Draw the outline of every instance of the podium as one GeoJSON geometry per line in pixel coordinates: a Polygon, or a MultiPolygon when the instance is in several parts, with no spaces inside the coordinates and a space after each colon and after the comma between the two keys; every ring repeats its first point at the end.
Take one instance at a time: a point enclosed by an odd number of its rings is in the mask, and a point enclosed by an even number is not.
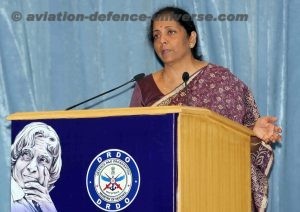
{"type": "Polygon", "coordinates": [[[217,211],[244,212],[251,211],[250,150],[250,140],[251,130],[217,114],[209,110],[200,108],[173,106],[163,107],[125,108],[90,110],[34,112],[14,113],[7,118],[12,121],[12,143],[20,131],[27,125],[34,122],[42,122],[52,127],[59,136],[62,152],[62,166],[59,178],[50,194],[57,211],[89,211],[176,212],[212,212],[217,211]]]}

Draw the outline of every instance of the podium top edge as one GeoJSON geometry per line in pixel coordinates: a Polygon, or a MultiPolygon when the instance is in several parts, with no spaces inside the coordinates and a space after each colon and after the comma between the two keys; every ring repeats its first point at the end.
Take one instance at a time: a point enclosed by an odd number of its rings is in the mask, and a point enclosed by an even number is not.
{"type": "Polygon", "coordinates": [[[144,115],[170,114],[174,113],[189,112],[187,111],[201,113],[201,114],[205,113],[210,112],[210,110],[202,108],[187,107],[179,106],[164,106],[162,107],[139,107],[117,108],[98,109],[86,110],[70,110],[66,111],[66,110],[49,111],[27,112],[20,112],[14,113],[8,116],[6,120],[26,120],[49,119],[73,118],[95,118],[99,117],[118,116],[144,115]]]}
{"type": "Polygon", "coordinates": [[[84,110],[79,110],[57,111],[51,111],[29,112],[20,112],[14,113],[8,116],[7,120],[15,121],[20,120],[30,120],[53,119],[65,119],[88,118],[96,118],[104,117],[123,116],[146,115],[176,114],[186,114],[203,115],[215,120],[219,122],[225,123],[227,125],[240,130],[249,135],[253,135],[253,131],[242,125],[229,119],[222,116],[208,109],[196,107],[178,106],[162,106],[158,107],[139,107],[117,108],[102,109],[84,110]]]}

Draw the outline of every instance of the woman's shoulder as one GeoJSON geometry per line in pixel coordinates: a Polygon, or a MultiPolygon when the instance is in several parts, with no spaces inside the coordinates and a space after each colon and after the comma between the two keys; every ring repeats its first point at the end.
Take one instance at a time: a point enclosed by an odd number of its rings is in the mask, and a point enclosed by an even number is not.
{"type": "Polygon", "coordinates": [[[220,65],[209,63],[207,67],[207,73],[209,74],[213,74],[217,76],[219,76],[223,78],[226,77],[231,78],[238,81],[241,81],[236,75],[232,73],[232,71],[228,68],[224,67],[220,65]]]}
{"type": "Polygon", "coordinates": [[[227,81],[227,83],[232,84],[238,84],[242,86],[243,87],[247,87],[246,84],[233,73],[232,72],[229,68],[223,67],[223,66],[210,63],[209,63],[207,67],[207,71],[206,74],[215,79],[219,79],[223,81],[227,81]]]}
{"type": "Polygon", "coordinates": [[[220,65],[215,64],[211,63],[208,63],[207,68],[209,71],[209,73],[220,74],[232,74],[230,70],[227,68],[220,65]]]}

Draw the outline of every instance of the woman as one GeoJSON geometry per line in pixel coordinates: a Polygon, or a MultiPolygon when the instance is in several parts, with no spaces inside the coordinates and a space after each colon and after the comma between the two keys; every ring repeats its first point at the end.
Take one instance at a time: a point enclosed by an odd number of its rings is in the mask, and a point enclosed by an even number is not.
{"type": "Polygon", "coordinates": [[[151,21],[149,36],[150,40],[153,45],[156,55],[163,64],[163,68],[147,76],[136,84],[131,101],[130,106],[134,107],[145,106],[184,105],[207,108],[248,127],[252,129],[256,136],[252,138],[251,160],[252,164],[251,169],[252,198],[253,211],[265,211],[267,204],[267,193],[268,183],[267,179],[273,158],[273,153],[269,143],[281,140],[281,128],[275,125],[276,117],[260,117],[255,101],[250,91],[247,86],[227,69],[201,60],[197,55],[198,34],[196,28],[190,15],[185,11],[181,9],[172,7],[166,7],[156,12],[151,21]]]}

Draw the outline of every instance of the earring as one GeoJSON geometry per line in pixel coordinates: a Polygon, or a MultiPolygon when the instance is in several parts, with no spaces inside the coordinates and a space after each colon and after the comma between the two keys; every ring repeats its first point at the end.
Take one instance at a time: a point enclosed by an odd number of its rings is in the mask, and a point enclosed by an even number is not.
{"type": "Polygon", "coordinates": [[[192,48],[194,47],[193,43],[189,43],[189,47],[192,48]]]}

